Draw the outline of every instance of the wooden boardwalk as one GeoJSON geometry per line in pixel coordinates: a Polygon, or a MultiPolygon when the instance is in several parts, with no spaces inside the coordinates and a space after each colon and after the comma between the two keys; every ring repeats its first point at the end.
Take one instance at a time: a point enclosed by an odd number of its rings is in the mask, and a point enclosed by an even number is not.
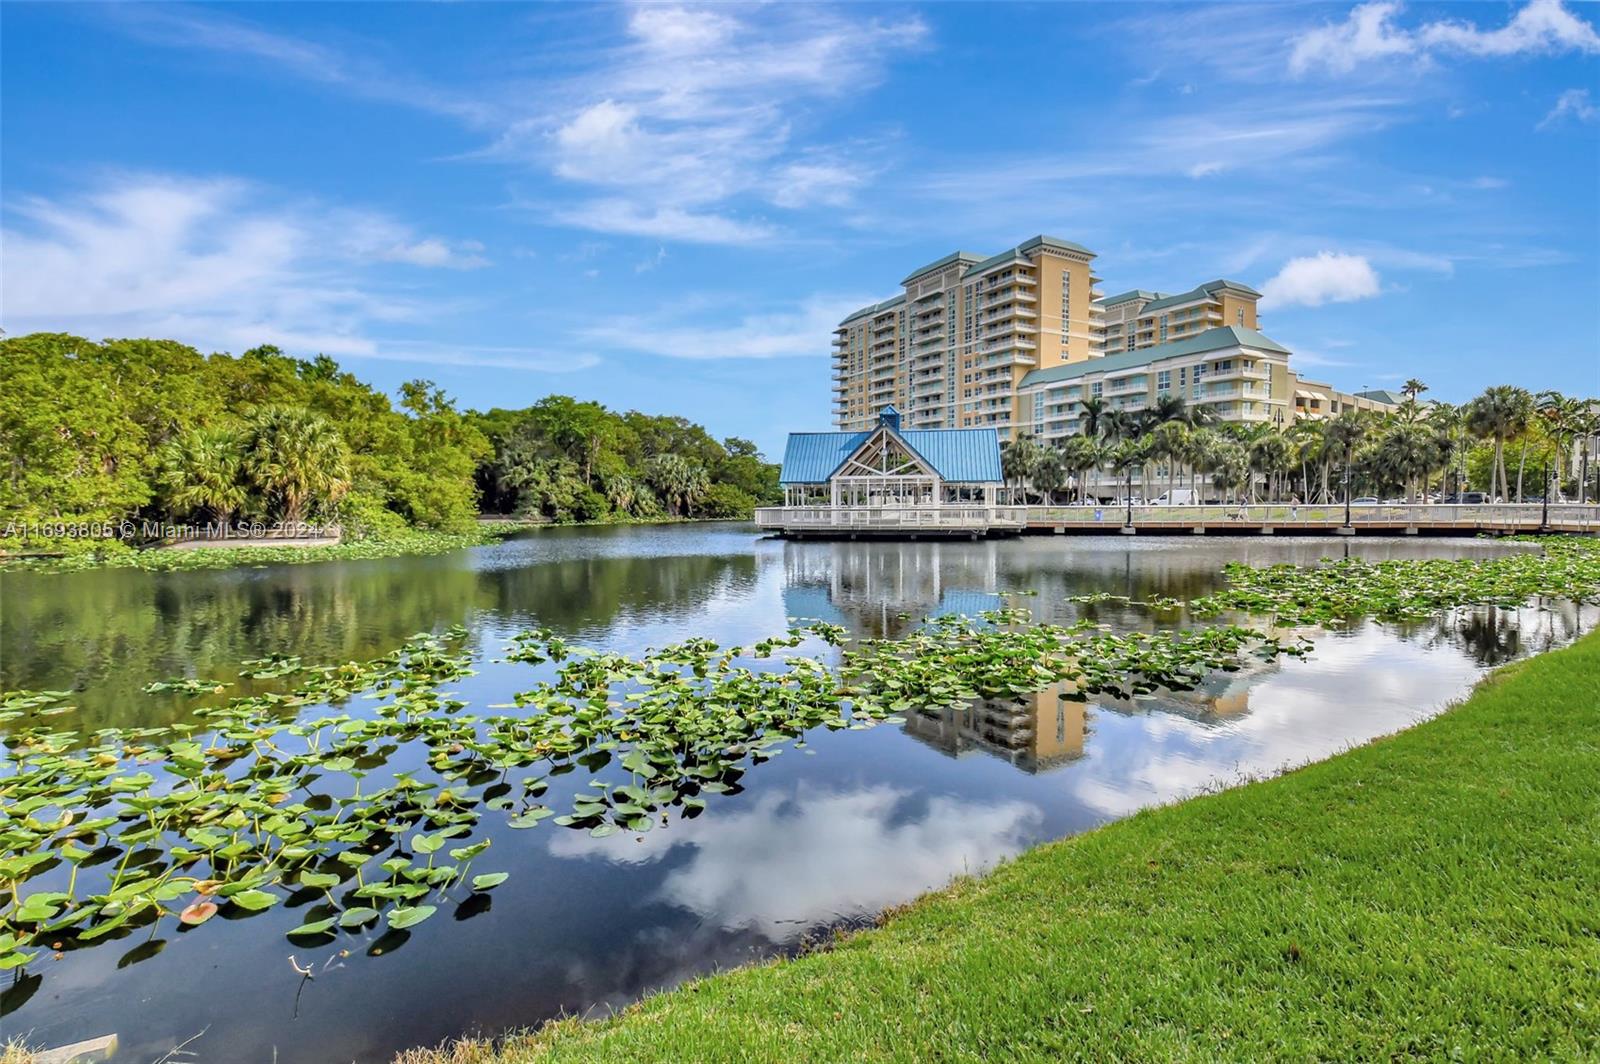
{"type": "Polygon", "coordinates": [[[1493,505],[1412,504],[1351,506],[1347,517],[1344,506],[1271,504],[1220,506],[1200,505],[1156,506],[979,506],[854,508],[818,506],[758,508],[755,521],[762,530],[797,538],[919,538],[945,536],[975,538],[988,535],[1044,534],[1085,535],[1418,535],[1439,536],[1552,532],[1600,535],[1600,505],[1522,503],[1493,505]]]}

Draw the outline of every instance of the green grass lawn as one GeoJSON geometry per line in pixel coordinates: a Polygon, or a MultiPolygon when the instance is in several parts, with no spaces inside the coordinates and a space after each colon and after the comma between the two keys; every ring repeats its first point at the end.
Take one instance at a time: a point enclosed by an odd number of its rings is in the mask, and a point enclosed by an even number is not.
{"type": "Polygon", "coordinates": [[[550,1061],[856,1061],[1161,1060],[1600,1059],[1600,634],[1575,646],[1502,669],[1464,703],[1427,724],[1278,778],[1147,812],[1088,834],[1039,848],[986,876],[965,880],[893,914],[882,928],[845,939],[829,952],[721,974],[647,1000],[606,1022],[559,1022],[494,1050],[479,1044],[405,1055],[406,1064],[550,1061]]]}

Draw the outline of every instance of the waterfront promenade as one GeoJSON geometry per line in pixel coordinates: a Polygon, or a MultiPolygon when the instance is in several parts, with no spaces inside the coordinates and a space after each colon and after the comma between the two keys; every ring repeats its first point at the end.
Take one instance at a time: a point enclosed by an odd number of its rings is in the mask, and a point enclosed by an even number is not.
{"type": "Polygon", "coordinates": [[[1600,534],[1600,505],[1535,503],[1470,505],[1426,504],[1354,505],[1298,505],[1276,504],[1087,506],[772,507],[756,509],[755,518],[760,529],[791,536],[972,536],[998,534],[1335,535],[1464,535],[1551,532],[1600,534]]]}

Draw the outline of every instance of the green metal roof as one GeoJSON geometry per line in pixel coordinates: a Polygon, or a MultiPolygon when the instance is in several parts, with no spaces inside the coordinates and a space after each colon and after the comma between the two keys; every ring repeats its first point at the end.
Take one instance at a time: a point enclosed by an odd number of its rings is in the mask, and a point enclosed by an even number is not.
{"type": "Polygon", "coordinates": [[[1017,246],[1016,250],[1025,253],[1037,247],[1042,246],[1084,254],[1092,257],[1096,254],[1082,245],[1077,243],[1041,234],[1030,239],[1017,246]]]}
{"type": "Polygon", "coordinates": [[[1354,393],[1359,397],[1392,405],[1399,405],[1404,402],[1405,396],[1387,389],[1375,389],[1361,391],[1354,393]]]}
{"type": "Polygon", "coordinates": [[[1132,290],[1115,296],[1096,300],[1101,306],[1107,308],[1137,299],[1142,299],[1148,302],[1165,297],[1163,293],[1144,290],[1132,290]]]}
{"type": "Polygon", "coordinates": [[[1093,373],[1111,374],[1144,366],[1163,359],[1237,347],[1288,354],[1288,350],[1255,330],[1237,326],[1225,326],[1204,331],[1196,336],[1140,350],[1101,357],[1045,369],[1031,371],[1022,378],[1019,387],[1070,380],[1093,373]]]}
{"type": "Polygon", "coordinates": [[[1208,296],[1215,296],[1225,290],[1231,290],[1242,294],[1259,298],[1261,293],[1246,285],[1222,279],[1218,279],[1201,285],[1185,293],[1162,296],[1150,303],[1144,309],[1145,313],[1198,300],[1208,296]]]}
{"type": "Polygon", "coordinates": [[[1039,235],[1009,249],[975,264],[964,272],[963,279],[980,274],[1004,264],[1017,261],[1032,264],[1030,260],[1025,253],[1040,247],[1047,247],[1069,251],[1093,257],[1094,253],[1082,245],[1052,237],[1039,235]]]}
{"type": "Polygon", "coordinates": [[[904,303],[907,299],[903,293],[880,303],[872,304],[858,310],[847,317],[840,322],[840,327],[862,318],[875,316],[884,311],[904,303]]]}
{"type": "Polygon", "coordinates": [[[901,283],[905,285],[925,274],[946,266],[959,262],[970,264],[982,260],[982,255],[965,251],[956,251],[922,267],[909,274],[901,283]]]}
{"type": "Polygon", "coordinates": [[[962,275],[963,279],[983,273],[1002,265],[1009,263],[1020,262],[1024,264],[1032,264],[1028,259],[1013,248],[984,260],[968,268],[962,275]]]}

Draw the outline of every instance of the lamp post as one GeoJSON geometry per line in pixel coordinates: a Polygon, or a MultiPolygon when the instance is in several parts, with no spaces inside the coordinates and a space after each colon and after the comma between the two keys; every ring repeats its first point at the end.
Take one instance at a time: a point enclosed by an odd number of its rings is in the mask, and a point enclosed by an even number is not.
{"type": "Polygon", "coordinates": [[[1131,478],[1132,468],[1131,463],[1125,470],[1125,497],[1126,505],[1125,528],[1131,529],[1133,525],[1132,516],[1131,478]]]}
{"type": "Polygon", "coordinates": [[[1344,527],[1349,530],[1352,526],[1351,513],[1351,495],[1350,472],[1351,450],[1347,445],[1346,458],[1342,471],[1342,482],[1344,493],[1344,527]]]}
{"type": "Polygon", "coordinates": [[[1552,484],[1548,458],[1546,457],[1543,470],[1544,486],[1540,530],[1549,531],[1549,498],[1552,491],[1552,484]]]}

